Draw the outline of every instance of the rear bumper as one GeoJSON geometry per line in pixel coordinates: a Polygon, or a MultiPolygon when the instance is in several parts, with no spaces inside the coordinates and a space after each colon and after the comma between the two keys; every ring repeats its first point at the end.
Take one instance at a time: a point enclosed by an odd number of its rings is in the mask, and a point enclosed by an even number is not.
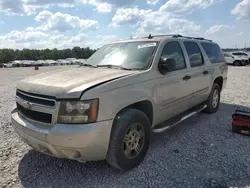
{"type": "Polygon", "coordinates": [[[43,153],[60,158],[67,158],[76,160],[81,161],[88,161],[105,160],[108,149],[110,134],[113,121],[112,120],[88,124],[73,125],[71,124],[56,124],[50,127],[41,127],[41,125],[37,125],[33,122],[31,122],[18,113],[16,109],[11,112],[12,124],[15,130],[23,141],[30,146],[36,150],[43,153]]]}

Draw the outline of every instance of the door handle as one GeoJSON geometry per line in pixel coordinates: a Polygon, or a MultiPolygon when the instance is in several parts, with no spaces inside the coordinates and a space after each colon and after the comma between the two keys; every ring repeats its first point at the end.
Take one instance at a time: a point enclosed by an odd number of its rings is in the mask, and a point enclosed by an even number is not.
{"type": "Polygon", "coordinates": [[[203,73],[203,75],[207,75],[209,73],[206,69],[203,73]]]}
{"type": "Polygon", "coordinates": [[[186,81],[190,79],[192,79],[190,78],[192,77],[187,75],[183,77],[183,80],[187,80],[186,81]]]}

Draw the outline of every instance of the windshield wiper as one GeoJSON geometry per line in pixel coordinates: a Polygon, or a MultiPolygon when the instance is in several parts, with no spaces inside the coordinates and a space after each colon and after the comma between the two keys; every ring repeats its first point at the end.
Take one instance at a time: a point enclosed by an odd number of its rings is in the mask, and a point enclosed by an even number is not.
{"type": "Polygon", "coordinates": [[[134,70],[132,69],[126,68],[122,66],[117,65],[113,65],[109,64],[111,65],[108,64],[106,65],[97,65],[97,67],[102,67],[113,68],[117,68],[123,70],[134,70]]]}
{"type": "Polygon", "coordinates": [[[90,64],[83,63],[85,64],[81,64],[80,67],[83,66],[88,67],[97,68],[97,66],[90,64]]]}

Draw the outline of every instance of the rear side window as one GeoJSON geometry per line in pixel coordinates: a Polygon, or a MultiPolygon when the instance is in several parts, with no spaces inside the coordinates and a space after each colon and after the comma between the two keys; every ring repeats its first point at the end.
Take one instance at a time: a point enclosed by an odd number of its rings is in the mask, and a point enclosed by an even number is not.
{"type": "Polygon", "coordinates": [[[247,54],[239,52],[237,53],[232,53],[233,55],[240,56],[247,56],[247,54]]]}
{"type": "Polygon", "coordinates": [[[200,50],[199,45],[198,47],[197,43],[193,42],[184,42],[185,47],[189,57],[190,65],[191,67],[195,67],[203,65],[204,61],[203,62],[203,57],[200,50]]]}
{"type": "Polygon", "coordinates": [[[201,43],[202,46],[204,50],[209,58],[211,63],[216,63],[225,62],[225,59],[221,50],[219,46],[217,45],[219,44],[209,43],[201,43]]]}

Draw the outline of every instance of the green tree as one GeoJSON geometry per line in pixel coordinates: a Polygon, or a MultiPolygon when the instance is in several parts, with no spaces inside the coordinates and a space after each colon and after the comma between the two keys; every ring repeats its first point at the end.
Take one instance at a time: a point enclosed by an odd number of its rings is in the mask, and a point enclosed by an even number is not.
{"type": "Polygon", "coordinates": [[[85,48],[77,47],[75,47],[71,49],[67,49],[59,50],[55,48],[53,49],[44,49],[40,50],[36,49],[25,49],[21,50],[5,49],[0,49],[0,64],[3,63],[7,63],[14,60],[39,60],[54,59],[52,60],[71,58],[89,58],[96,50],[88,48],[90,47],[85,48]]]}

